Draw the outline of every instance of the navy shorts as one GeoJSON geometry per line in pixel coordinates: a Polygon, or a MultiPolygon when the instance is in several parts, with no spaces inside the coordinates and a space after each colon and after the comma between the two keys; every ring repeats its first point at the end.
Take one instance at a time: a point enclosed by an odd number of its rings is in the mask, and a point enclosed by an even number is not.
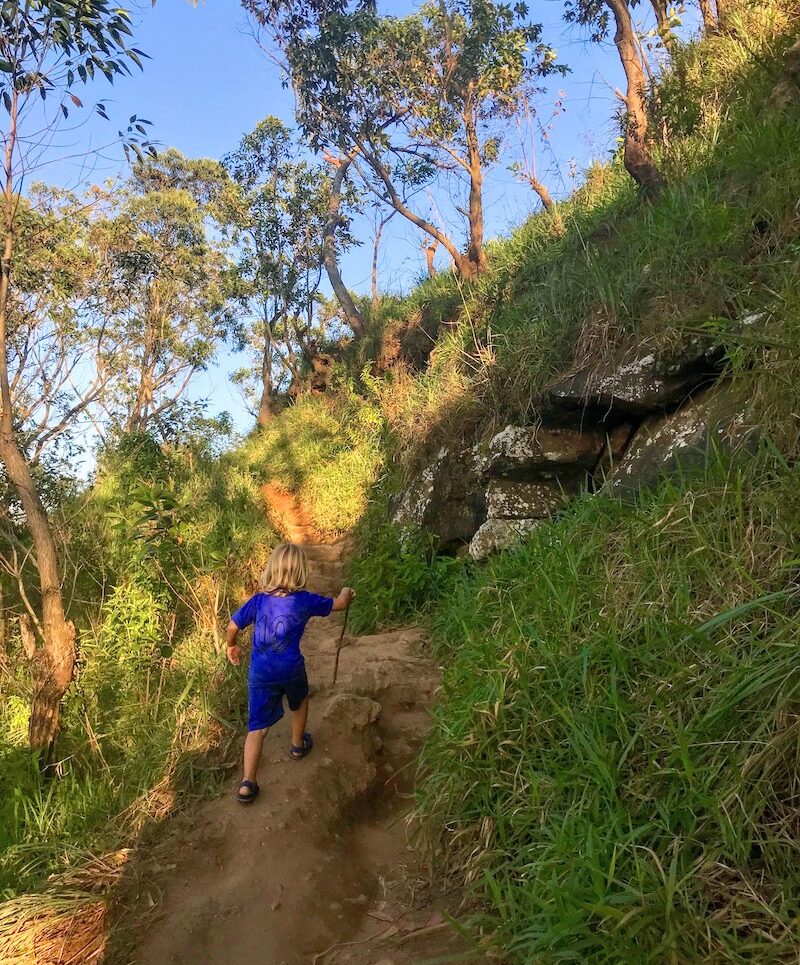
{"type": "Polygon", "coordinates": [[[309,686],[305,668],[297,676],[285,682],[265,682],[251,676],[249,683],[249,716],[248,731],[260,730],[272,726],[284,716],[283,697],[286,696],[290,710],[296,711],[309,693],[309,686]]]}

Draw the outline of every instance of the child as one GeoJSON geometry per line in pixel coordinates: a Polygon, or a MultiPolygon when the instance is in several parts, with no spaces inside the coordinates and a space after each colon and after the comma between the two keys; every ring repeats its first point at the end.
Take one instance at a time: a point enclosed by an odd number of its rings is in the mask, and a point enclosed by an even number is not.
{"type": "Polygon", "coordinates": [[[249,719],[244,751],[244,775],[236,799],[243,804],[250,804],[260,792],[256,777],[266,730],[284,716],[282,699],[285,694],[292,714],[292,742],[290,756],[299,761],[314,747],[311,735],[305,732],[309,703],[309,688],[300,642],[308,620],[315,616],[326,617],[333,611],[345,611],[356,595],[351,587],[344,587],[335,600],[305,591],[308,565],[304,551],[298,545],[283,543],[274,550],[260,579],[261,590],[233,614],[227,630],[227,656],[231,663],[239,665],[242,651],[236,641],[240,630],[255,623],[249,677],[249,719]]]}

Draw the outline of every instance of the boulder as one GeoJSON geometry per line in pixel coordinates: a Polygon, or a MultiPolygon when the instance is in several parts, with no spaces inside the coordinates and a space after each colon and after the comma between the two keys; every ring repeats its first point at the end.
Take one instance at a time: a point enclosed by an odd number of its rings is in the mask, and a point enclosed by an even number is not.
{"type": "Polygon", "coordinates": [[[752,447],[756,440],[756,432],[747,416],[747,404],[738,388],[725,381],[693,399],[689,404],[669,416],[645,420],[632,439],[624,457],[609,476],[609,484],[617,491],[631,490],[654,484],[664,475],[702,470],[714,449],[730,452],[752,447]]]}
{"type": "Polygon", "coordinates": [[[522,482],[505,479],[494,479],[490,481],[486,493],[488,519],[540,519],[549,517],[560,510],[572,496],[576,495],[581,489],[581,482],[571,475],[563,483],[546,481],[522,482]]]}
{"type": "Polygon", "coordinates": [[[423,528],[436,536],[443,551],[448,551],[468,543],[486,517],[485,483],[482,478],[483,458],[478,446],[471,449],[452,451],[441,449],[432,463],[425,467],[416,479],[402,495],[392,515],[392,522],[402,529],[423,528]]]}
{"type": "Polygon", "coordinates": [[[479,561],[484,559],[496,552],[510,548],[522,540],[525,536],[543,522],[539,519],[495,519],[487,520],[478,530],[469,544],[469,553],[473,560],[479,561]]]}
{"type": "Polygon", "coordinates": [[[365,696],[352,693],[341,693],[333,695],[322,714],[329,730],[352,734],[350,752],[360,751],[367,761],[372,761],[381,744],[378,728],[382,707],[380,703],[365,696]]]}
{"type": "Polygon", "coordinates": [[[598,430],[584,430],[568,428],[545,428],[541,426],[521,426],[509,425],[491,439],[482,467],[485,475],[502,476],[529,475],[536,472],[547,473],[564,466],[591,468],[596,464],[604,448],[605,432],[598,430]]]}
{"type": "Polygon", "coordinates": [[[592,367],[587,367],[555,383],[548,391],[549,407],[570,411],[592,408],[608,414],[640,417],[677,406],[686,401],[692,392],[717,377],[717,366],[722,351],[719,345],[704,337],[691,337],[668,349],[641,348],[638,352],[622,355],[592,367]]]}

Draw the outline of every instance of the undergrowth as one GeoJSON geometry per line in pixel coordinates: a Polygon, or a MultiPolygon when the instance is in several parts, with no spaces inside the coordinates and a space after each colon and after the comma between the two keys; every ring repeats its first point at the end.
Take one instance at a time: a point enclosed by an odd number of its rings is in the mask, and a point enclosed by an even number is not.
{"type": "Polygon", "coordinates": [[[337,393],[329,396],[307,396],[286,410],[268,426],[252,435],[238,455],[248,470],[264,482],[270,482],[295,495],[314,527],[323,537],[333,538],[355,527],[366,510],[370,488],[376,481],[382,465],[384,420],[379,408],[344,385],[337,393]]]}
{"type": "Polygon", "coordinates": [[[446,667],[442,698],[434,712],[434,728],[422,757],[417,813],[448,866],[477,889],[487,904],[481,924],[511,962],[794,961],[800,952],[797,808],[800,803],[800,664],[796,541],[800,526],[800,481],[794,468],[718,470],[686,488],[669,482],[630,506],[606,496],[582,497],[560,520],[537,529],[526,545],[479,568],[466,567],[436,604],[432,619],[438,656],[446,667]]]}
{"type": "Polygon", "coordinates": [[[63,508],[82,522],[70,544],[71,592],[67,597],[70,617],[76,624],[79,659],[76,679],[65,701],[57,764],[43,777],[27,743],[28,718],[34,681],[17,637],[10,638],[0,706],[0,891],[3,919],[14,918],[17,896],[45,889],[49,876],[82,867],[91,856],[133,845],[141,831],[188,800],[218,787],[232,742],[242,729],[242,674],[223,661],[221,628],[277,539],[266,524],[259,486],[235,458],[189,448],[171,451],[145,436],[129,437],[103,454],[95,485],[63,508]]]}

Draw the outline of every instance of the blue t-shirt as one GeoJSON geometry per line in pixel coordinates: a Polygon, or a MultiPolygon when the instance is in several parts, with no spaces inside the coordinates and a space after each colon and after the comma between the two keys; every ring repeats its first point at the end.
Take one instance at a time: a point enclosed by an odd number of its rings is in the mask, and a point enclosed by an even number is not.
{"type": "Polygon", "coordinates": [[[324,617],[330,615],[334,600],[302,590],[285,596],[257,593],[232,615],[232,620],[241,630],[254,623],[253,643],[250,672],[269,682],[284,682],[296,677],[304,668],[304,661],[300,648],[300,641],[308,620],[314,616],[324,617]]]}

